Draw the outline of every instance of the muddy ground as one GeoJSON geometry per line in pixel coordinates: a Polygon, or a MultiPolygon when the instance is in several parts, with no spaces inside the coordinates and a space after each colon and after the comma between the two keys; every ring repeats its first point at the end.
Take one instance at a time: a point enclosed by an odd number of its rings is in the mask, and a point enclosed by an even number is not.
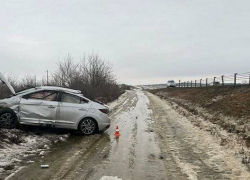
{"type": "Polygon", "coordinates": [[[250,179],[250,174],[247,166],[241,162],[243,157],[247,150],[241,153],[240,145],[235,141],[236,136],[232,136],[222,130],[223,133],[216,133],[210,129],[221,130],[217,126],[204,120],[200,117],[190,114],[176,104],[170,103],[148,92],[144,92],[140,90],[129,91],[123,95],[116,101],[110,104],[111,110],[110,117],[112,121],[110,129],[103,133],[90,136],[81,136],[71,135],[67,142],[59,143],[52,146],[51,151],[43,158],[39,158],[33,163],[20,169],[6,179],[61,179],[110,180],[115,179],[132,180],[151,179],[158,180],[172,179],[174,180],[197,179],[250,179]],[[232,147],[230,143],[222,145],[222,136],[230,138],[235,143],[232,147]],[[119,126],[121,135],[118,139],[113,136],[117,125],[119,126]],[[40,165],[49,165],[48,169],[41,169],[40,165]]]}
{"type": "Polygon", "coordinates": [[[162,96],[162,98],[175,98],[187,101],[204,108],[211,113],[217,112],[228,116],[240,118],[244,118],[249,119],[250,117],[250,85],[239,85],[237,86],[215,86],[199,88],[170,88],[151,90],[152,93],[162,96]]]}
{"type": "Polygon", "coordinates": [[[183,107],[193,114],[200,116],[214,124],[217,124],[228,132],[237,134],[245,139],[247,147],[250,147],[250,86],[246,85],[242,86],[226,86],[195,88],[169,88],[154,90],[149,91],[166,100],[171,104],[176,103],[179,107],[183,107]]]}

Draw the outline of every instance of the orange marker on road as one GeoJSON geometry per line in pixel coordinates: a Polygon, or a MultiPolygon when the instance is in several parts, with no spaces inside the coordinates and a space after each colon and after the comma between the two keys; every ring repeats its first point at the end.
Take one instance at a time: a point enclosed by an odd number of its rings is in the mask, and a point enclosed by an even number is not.
{"type": "Polygon", "coordinates": [[[121,135],[119,131],[119,127],[117,125],[116,129],[115,134],[114,134],[116,138],[119,138],[120,134],[121,135]]]}

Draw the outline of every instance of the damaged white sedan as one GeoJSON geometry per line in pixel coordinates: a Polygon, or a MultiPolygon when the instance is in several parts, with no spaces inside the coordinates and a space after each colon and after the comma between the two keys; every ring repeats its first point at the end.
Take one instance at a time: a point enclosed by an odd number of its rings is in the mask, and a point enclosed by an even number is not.
{"type": "Polygon", "coordinates": [[[110,120],[108,116],[109,109],[107,107],[100,104],[92,101],[83,96],[80,91],[65,88],[49,86],[44,86],[33,88],[23,91],[16,93],[13,88],[3,75],[0,72],[0,80],[7,85],[12,93],[12,97],[6,99],[0,100],[0,128],[14,128],[18,123],[20,124],[40,126],[49,126],[57,128],[62,128],[78,130],[83,134],[89,135],[99,131],[102,131],[110,127],[110,120]]]}

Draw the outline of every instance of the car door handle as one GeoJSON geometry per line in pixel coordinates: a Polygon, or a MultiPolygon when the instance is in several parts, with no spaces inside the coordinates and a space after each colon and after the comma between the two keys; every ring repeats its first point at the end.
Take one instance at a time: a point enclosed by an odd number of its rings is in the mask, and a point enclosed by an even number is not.
{"type": "Polygon", "coordinates": [[[82,111],[86,111],[86,109],[82,108],[78,109],[82,111]]]}
{"type": "Polygon", "coordinates": [[[56,107],[51,105],[46,107],[49,107],[47,108],[53,109],[56,107]]]}

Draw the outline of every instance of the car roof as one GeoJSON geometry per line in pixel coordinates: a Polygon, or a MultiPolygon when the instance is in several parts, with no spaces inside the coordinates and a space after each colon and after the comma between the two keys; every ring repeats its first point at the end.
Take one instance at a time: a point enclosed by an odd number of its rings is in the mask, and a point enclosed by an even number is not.
{"type": "Polygon", "coordinates": [[[75,94],[81,94],[81,91],[79,90],[75,90],[67,88],[60,87],[54,86],[39,86],[41,87],[37,87],[34,89],[49,90],[54,90],[67,92],[75,94]]]}

